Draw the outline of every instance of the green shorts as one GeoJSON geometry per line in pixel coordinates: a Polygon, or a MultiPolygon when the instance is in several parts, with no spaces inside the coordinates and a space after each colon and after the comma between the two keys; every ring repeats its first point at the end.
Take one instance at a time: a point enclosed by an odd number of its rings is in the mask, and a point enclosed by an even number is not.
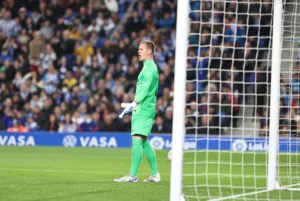
{"type": "Polygon", "coordinates": [[[143,135],[148,137],[150,135],[154,122],[154,118],[137,115],[133,114],[132,116],[131,123],[131,135],[133,135],[138,134],[143,135]]]}

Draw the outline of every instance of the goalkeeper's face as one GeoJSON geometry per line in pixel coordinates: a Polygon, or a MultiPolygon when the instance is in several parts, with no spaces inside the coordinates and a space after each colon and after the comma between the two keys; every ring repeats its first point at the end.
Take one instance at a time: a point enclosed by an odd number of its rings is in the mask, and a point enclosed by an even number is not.
{"type": "Polygon", "coordinates": [[[151,49],[149,49],[145,43],[142,43],[139,45],[138,54],[139,61],[144,61],[152,58],[152,53],[151,49]]]}

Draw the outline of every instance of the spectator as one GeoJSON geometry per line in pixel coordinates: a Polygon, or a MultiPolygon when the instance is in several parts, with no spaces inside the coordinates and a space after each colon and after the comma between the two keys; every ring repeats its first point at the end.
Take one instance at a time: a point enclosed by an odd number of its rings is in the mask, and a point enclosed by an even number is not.
{"type": "Polygon", "coordinates": [[[164,121],[163,117],[159,115],[160,116],[156,116],[155,123],[153,126],[152,131],[154,133],[171,133],[172,131],[172,130],[169,126],[164,123],[164,121]]]}
{"type": "Polygon", "coordinates": [[[8,128],[7,131],[8,132],[28,132],[29,130],[25,127],[16,119],[14,119],[13,122],[13,126],[8,128]]]}
{"type": "Polygon", "coordinates": [[[92,47],[88,41],[84,40],[82,44],[82,46],[81,46],[75,50],[75,54],[80,56],[80,57],[84,64],[86,64],[88,57],[92,56],[94,53],[94,51],[92,47]]]}
{"type": "Polygon", "coordinates": [[[73,123],[72,122],[71,116],[70,114],[66,114],[64,117],[64,119],[63,124],[62,122],[59,126],[58,132],[63,133],[75,132],[77,129],[77,125],[73,123]]]}
{"type": "Polygon", "coordinates": [[[160,19],[158,23],[158,27],[161,28],[170,28],[168,29],[174,28],[175,24],[175,19],[172,17],[170,13],[166,12],[165,11],[163,19],[160,19]]]}
{"type": "Polygon", "coordinates": [[[101,27],[97,24],[96,19],[93,19],[91,23],[87,29],[88,32],[92,32],[99,33],[101,29],[101,27]]]}
{"type": "Polygon", "coordinates": [[[53,132],[57,132],[59,127],[58,121],[55,115],[53,114],[52,113],[49,117],[49,122],[46,124],[45,129],[47,131],[53,132]]]}
{"type": "Polygon", "coordinates": [[[56,62],[57,56],[55,52],[54,53],[52,46],[49,44],[48,44],[45,46],[45,50],[41,53],[40,58],[41,62],[40,62],[44,70],[48,70],[49,66],[54,64],[55,60],[56,62]]]}
{"type": "Polygon", "coordinates": [[[118,126],[113,120],[111,115],[105,115],[104,118],[104,120],[102,124],[101,125],[100,131],[105,132],[112,132],[116,131],[116,129],[118,126]]]}
{"type": "Polygon", "coordinates": [[[84,116],[83,115],[79,115],[81,114],[77,111],[75,112],[74,113],[72,117],[72,121],[76,126],[77,124],[77,127],[84,122],[84,116]]]}
{"type": "Polygon", "coordinates": [[[43,49],[44,43],[43,39],[40,36],[40,32],[37,31],[33,33],[33,39],[29,44],[29,55],[30,63],[36,68],[33,70],[36,70],[37,66],[40,64],[39,61],[40,56],[43,49]]]}
{"type": "Polygon", "coordinates": [[[70,31],[69,36],[71,40],[79,40],[79,39],[81,35],[80,28],[78,24],[75,24],[71,26],[71,30],[70,31]]]}
{"type": "Polygon", "coordinates": [[[73,14],[73,12],[71,8],[67,8],[69,9],[66,9],[64,17],[63,15],[64,24],[68,26],[69,25],[73,25],[75,18],[73,14]]]}
{"type": "Polygon", "coordinates": [[[57,86],[59,83],[59,78],[58,74],[53,65],[54,64],[50,64],[47,72],[42,79],[46,93],[50,95],[51,95],[57,90],[57,86]]]}
{"type": "Polygon", "coordinates": [[[166,125],[166,127],[171,128],[172,128],[173,120],[173,109],[170,105],[169,108],[168,106],[165,112],[165,116],[164,121],[166,125]]]}
{"type": "Polygon", "coordinates": [[[42,100],[39,98],[39,94],[38,93],[34,93],[36,94],[33,94],[31,99],[30,102],[30,108],[32,109],[36,107],[39,107],[41,109],[43,108],[43,104],[44,104],[42,100]]]}
{"type": "Polygon", "coordinates": [[[38,131],[40,130],[39,127],[37,123],[34,119],[34,118],[33,114],[28,114],[27,119],[27,123],[26,121],[25,125],[29,132],[30,131],[38,131]]]}
{"type": "Polygon", "coordinates": [[[213,116],[203,115],[200,119],[198,131],[198,134],[203,135],[219,135],[219,129],[215,122],[214,122],[212,117],[213,116]]]}
{"type": "Polygon", "coordinates": [[[13,57],[15,56],[18,48],[18,46],[14,38],[12,37],[8,37],[4,44],[3,43],[2,50],[2,54],[5,54],[6,56],[13,57]]]}
{"type": "Polygon", "coordinates": [[[16,70],[14,67],[15,66],[12,66],[10,61],[9,60],[5,60],[4,63],[4,65],[0,68],[4,68],[5,73],[6,81],[10,81],[14,79],[15,78],[16,70]]]}
{"type": "Polygon", "coordinates": [[[7,37],[14,36],[16,36],[18,32],[17,31],[17,26],[16,22],[12,19],[11,18],[11,12],[9,11],[5,11],[4,16],[4,18],[0,19],[0,29],[5,33],[3,34],[7,37]]]}
{"type": "Polygon", "coordinates": [[[92,132],[99,131],[99,128],[96,122],[95,121],[94,122],[90,113],[88,113],[85,115],[85,119],[84,122],[82,122],[79,126],[77,130],[80,132],[92,132]]]}
{"type": "Polygon", "coordinates": [[[72,72],[70,71],[69,70],[66,74],[66,77],[63,81],[63,85],[67,87],[68,89],[72,89],[74,85],[75,86],[77,83],[77,79],[76,79],[72,76],[72,72]]]}
{"type": "Polygon", "coordinates": [[[15,116],[11,110],[9,108],[11,107],[12,103],[10,98],[6,99],[5,103],[6,103],[5,105],[9,107],[5,109],[7,110],[4,113],[3,118],[2,116],[2,121],[4,125],[5,129],[12,127],[13,127],[14,122],[14,118],[15,116]]]}
{"type": "Polygon", "coordinates": [[[47,40],[47,41],[51,39],[51,38],[54,34],[54,29],[51,24],[50,19],[45,19],[41,24],[40,34],[44,37],[43,38],[47,40]]]}
{"type": "Polygon", "coordinates": [[[22,28],[20,33],[17,38],[17,39],[20,43],[22,45],[27,45],[28,41],[29,43],[30,38],[28,34],[26,29],[24,28],[22,28]]]}
{"type": "Polygon", "coordinates": [[[193,123],[192,124],[193,120],[192,122],[187,116],[185,119],[185,122],[186,134],[195,134],[195,127],[193,123]]]}
{"type": "Polygon", "coordinates": [[[103,20],[103,28],[105,36],[108,36],[112,31],[115,27],[115,23],[111,20],[113,19],[105,18],[103,20]]]}
{"type": "Polygon", "coordinates": [[[128,115],[123,117],[123,122],[118,126],[118,130],[121,131],[126,132],[130,132],[131,130],[131,120],[129,116],[128,115]]]}

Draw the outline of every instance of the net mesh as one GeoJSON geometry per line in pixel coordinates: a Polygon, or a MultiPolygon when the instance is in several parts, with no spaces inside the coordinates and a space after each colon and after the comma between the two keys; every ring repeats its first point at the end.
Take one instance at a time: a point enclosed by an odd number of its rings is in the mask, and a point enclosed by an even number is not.
{"type": "Polygon", "coordinates": [[[269,130],[270,98],[272,40],[273,0],[190,0],[190,26],[187,71],[186,102],[186,113],[185,122],[187,141],[194,145],[187,148],[184,155],[183,174],[183,192],[186,200],[210,200],[224,198],[231,200],[300,200],[300,184],[300,139],[300,88],[300,1],[294,0],[283,0],[282,33],[283,37],[281,55],[280,106],[279,133],[280,137],[277,171],[278,175],[277,179],[281,189],[276,191],[267,191],[268,140],[269,130]]]}

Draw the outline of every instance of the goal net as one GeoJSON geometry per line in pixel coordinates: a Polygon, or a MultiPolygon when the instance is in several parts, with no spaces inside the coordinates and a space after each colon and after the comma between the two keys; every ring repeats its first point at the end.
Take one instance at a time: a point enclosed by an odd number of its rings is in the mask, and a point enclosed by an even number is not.
{"type": "MultiPolygon", "coordinates": [[[[184,117],[185,133],[185,142],[182,165],[182,176],[174,175],[177,161],[172,161],[172,185],[177,182],[186,201],[216,200],[300,200],[300,65],[300,1],[296,0],[229,0],[189,0],[189,24],[187,61],[184,117]]],[[[177,127],[180,123],[173,126],[173,152],[180,147],[175,135],[179,135],[177,127]]],[[[182,40],[180,33],[177,21],[177,40],[182,40]]],[[[176,67],[175,76],[175,102],[177,90],[176,67]]],[[[176,109],[180,110],[178,101],[174,113],[174,121],[176,121],[176,109]]],[[[180,157],[181,153],[176,150],[177,154],[173,153],[173,157],[180,157]]],[[[171,201],[174,189],[171,185],[171,201]]]]}

